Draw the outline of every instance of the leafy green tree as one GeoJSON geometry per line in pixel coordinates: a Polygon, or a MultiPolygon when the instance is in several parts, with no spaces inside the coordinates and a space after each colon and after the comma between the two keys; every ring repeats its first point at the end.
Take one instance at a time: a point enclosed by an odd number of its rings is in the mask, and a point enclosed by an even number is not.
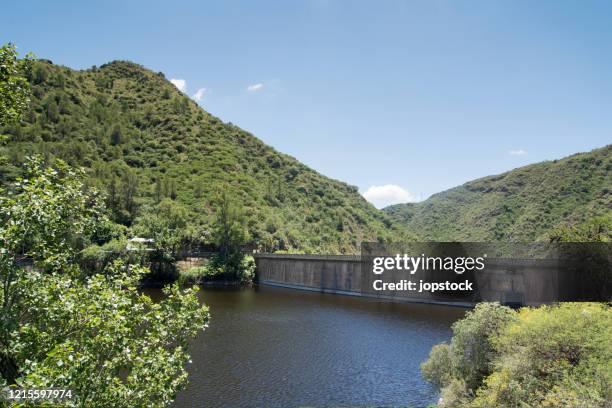
{"type": "Polygon", "coordinates": [[[161,181],[159,177],[157,177],[155,181],[154,194],[156,204],[157,202],[158,204],[161,200],[162,190],[162,186],[161,181]]]}
{"type": "Polygon", "coordinates": [[[65,85],[65,77],[63,73],[60,72],[59,71],[55,77],[55,86],[56,86],[60,89],[64,89],[65,85]]]}
{"type": "Polygon", "coordinates": [[[56,123],[59,121],[59,109],[57,104],[55,100],[51,99],[48,103],[47,108],[47,117],[51,122],[56,123]]]}
{"type": "Polygon", "coordinates": [[[480,386],[483,380],[492,370],[492,362],[495,356],[494,346],[492,342],[498,332],[506,326],[514,317],[514,312],[509,308],[498,303],[479,303],[474,310],[467,313],[465,318],[453,324],[453,337],[450,344],[441,344],[433,348],[427,361],[421,365],[421,369],[424,377],[438,386],[445,387],[451,385],[472,392],[480,386]],[[452,384],[454,380],[458,384],[452,384]]]}
{"type": "Polygon", "coordinates": [[[166,252],[173,253],[177,251],[189,235],[189,220],[188,213],[184,206],[168,198],[164,198],[152,211],[147,211],[135,220],[133,230],[135,234],[139,236],[153,239],[155,247],[166,252]]]}
{"type": "Polygon", "coordinates": [[[43,63],[35,63],[32,70],[31,75],[32,82],[37,85],[44,83],[47,79],[49,75],[49,72],[46,65],[43,63]]]}
{"type": "Polygon", "coordinates": [[[122,143],[122,133],[121,128],[117,123],[113,128],[111,132],[110,138],[112,146],[113,145],[118,145],[122,143]]]}
{"type": "Polygon", "coordinates": [[[175,200],[177,198],[176,185],[175,181],[171,179],[170,183],[170,187],[169,196],[171,199],[171,200],[175,200]]]}
{"type": "Polygon", "coordinates": [[[241,264],[243,260],[242,246],[248,239],[244,216],[241,210],[230,197],[226,187],[220,193],[216,210],[216,218],[213,227],[213,239],[218,248],[219,254],[217,258],[213,260],[213,265],[217,265],[226,274],[235,277],[239,277],[242,271],[241,264]]]}
{"type": "Polygon", "coordinates": [[[136,200],[139,184],[139,179],[137,174],[133,170],[124,171],[121,181],[122,205],[124,212],[123,222],[131,223],[135,216],[137,209],[136,200]]]}
{"type": "Polygon", "coordinates": [[[146,270],[116,261],[102,273],[84,274],[75,261],[82,246],[105,219],[101,212],[101,199],[95,190],[87,190],[81,181],[82,172],[69,168],[58,160],[57,169],[45,168],[40,160],[31,160],[28,165],[28,175],[15,186],[14,194],[0,198],[0,350],[0,386],[8,385],[29,388],[67,388],[74,392],[75,406],[92,407],[130,407],[136,403],[154,407],[167,406],[188,379],[183,367],[188,360],[187,339],[206,327],[208,319],[207,308],[199,306],[194,289],[180,291],[176,285],[165,288],[166,299],[157,303],[137,291],[137,286],[146,270]],[[33,260],[34,268],[22,268],[21,263],[28,258],[33,260]]]}
{"type": "Polygon", "coordinates": [[[16,47],[10,43],[0,47],[0,126],[19,120],[22,114],[26,109],[29,103],[30,95],[30,90],[26,76],[31,66],[32,58],[29,56],[21,60],[18,59],[16,47]]]}

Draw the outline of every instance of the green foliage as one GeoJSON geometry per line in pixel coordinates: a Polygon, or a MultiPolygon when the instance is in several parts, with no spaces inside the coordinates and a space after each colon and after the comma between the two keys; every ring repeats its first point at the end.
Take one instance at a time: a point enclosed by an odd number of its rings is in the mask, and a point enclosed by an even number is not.
{"type": "Polygon", "coordinates": [[[27,178],[16,183],[11,194],[0,198],[0,352],[0,385],[24,388],[64,388],[74,390],[74,406],[101,407],[132,407],[136,401],[146,401],[147,406],[160,407],[169,405],[178,390],[186,385],[187,340],[208,324],[208,309],[199,305],[194,289],[180,291],[177,285],[164,288],[166,298],[158,303],[138,292],[137,286],[146,270],[114,259],[104,271],[92,274],[81,270],[75,261],[100,225],[109,225],[100,211],[101,200],[95,189],[87,189],[80,180],[81,173],[56,160],[57,169],[44,167],[41,160],[29,161],[27,178]],[[33,259],[34,268],[21,267],[24,256],[33,259]]]}
{"type": "Polygon", "coordinates": [[[543,306],[536,309],[524,308],[519,311],[517,320],[505,328],[496,341],[497,356],[494,373],[487,378],[484,386],[479,390],[473,403],[474,407],[508,406],[553,407],[565,406],[602,408],[607,407],[612,398],[612,311],[608,305],[593,303],[563,303],[556,306],[543,306]]]}
{"type": "Polygon", "coordinates": [[[242,210],[224,190],[218,198],[218,205],[216,211],[216,217],[213,227],[213,239],[219,250],[218,254],[214,255],[209,264],[209,268],[213,271],[212,275],[218,275],[225,278],[236,279],[243,282],[251,281],[254,276],[255,264],[253,257],[249,256],[245,257],[242,251],[242,247],[248,241],[248,233],[246,229],[244,217],[242,210]]]}
{"type": "Polygon", "coordinates": [[[181,244],[188,242],[195,232],[192,229],[188,222],[189,218],[189,214],[186,208],[182,205],[167,198],[165,198],[150,211],[144,211],[142,215],[135,220],[133,232],[138,236],[154,239],[155,248],[169,253],[173,253],[181,247],[181,244]]]}
{"type": "Polygon", "coordinates": [[[497,334],[513,317],[513,311],[509,308],[498,303],[479,303],[473,311],[468,312],[464,318],[453,325],[453,336],[450,345],[444,344],[433,347],[429,358],[422,366],[422,373],[426,379],[440,386],[446,386],[454,379],[463,383],[466,389],[473,390],[477,388],[492,369],[491,365],[494,355],[492,340],[497,334]]]}
{"type": "Polygon", "coordinates": [[[548,235],[551,242],[612,242],[612,215],[607,215],[588,220],[580,224],[572,226],[563,226],[553,229],[548,235]]]}
{"type": "Polygon", "coordinates": [[[179,273],[179,284],[184,285],[202,284],[207,281],[214,279],[219,271],[216,269],[209,266],[211,265],[204,265],[190,268],[186,270],[181,270],[179,273]]]}
{"type": "Polygon", "coordinates": [[[16,47],[12,44],[6,44],[0,48],[0,126],[17,121],[21,118],[22,113],[27,109],[30,99],[30,88],[26,78],[29,72],[32,61],[30,55],[20,61],[17,57],[16,47]]]}
{"type": "Polygon", "coordinates": [[[100,196],[97,190],[91,188],[85,192],[80,179],[83,175],[83,171],[70,168],[60,160],[56,161],[56,169],[46,168],[39,157],[27,160],[27,178],[18,180],[13,187],[14,194],[7,196],[0,196],[0,219],[3,225],[0,231],[0,243],[10,254],[23,254],[33,259],[37,267],[53,272],[73,272],[79,251],[93,234],[103,217],[100,196]]]}
{"type": "Polygon", "coordinates": [[[213,239],[219,250],[218,261],[227,269],[227,272],[231,272],[231,269],[237,267],[242,259],[242,246],[247,242],[247,233],[242,209],[229,197],[228,193],[224,190],[220,195],[218,205],[216,209],[216,216],[213,227],[213,239]]]}
{"type": "Polygon", "coordinates": [[[204,327],[207,320],[206,309],[200,308],[194,295],[195,289],[189,289],[182,293],[175,286],[164,289],[168,297],[161,303],[153,303],[150,298],[137,292],[136,286],[143,271],[136,268],[126,271],[122,264],[116,263],[103,274],[96,274],[81,284],[61,274],[24,273],[16,283],[21,296],[20,311],[31,317],[10,334],[16,338],[10,342],[11,356],[15,365],[19,368],[18,386],[28,388],[46,388],[53,387],[73,389],[79,406],[98,407],[133,407],[135,397],[152,407],[169,405],[177,390],[186,386],[187,374],[183,367],[187,363],[186,340],[204,327]]]}
{"type": "MultiPolygon", "coordinates": [[[[612,160],[610,156],[612,145],[585,153],[576,154],[560,160],[539,163],[519,168],[499,175],[482,178],[434,195],[421,203],[401,204],[383,209],[394,220],[428,240],[441,241],[487,242],[494,241],[526,242],[548,238],[550,232],[557,234],[553,229],[567,225],[577,225],[599,217],[607,217],[607,232],[577,231],[579,235],[594,234],[591,239],[598,240],[604,236],[610,241],[609,225],[612,205],[612,160]]],[[[572,239],[573,230],[569,232],[568,239],[572,239]]]]}
{"type": "Polygon", "coordinates": [[[561,407],[607,407],[612,395],[612,311],[609,305],[598,303],[563,303],[553,306],[542,306],[538,308],[524,308],[517,312],[495,304],[478,305],[475,310],[453,326],[454,335],[449,345],[443,344],[433,347],[429,359],[421,366],[424,377],[442,388],[439,407],[561,407]]]}
{"type": "Polygon", "coordinates": [[[239,279],[243,282],[249,282],[253,280],[255,276],[256,265],[255,260],[253,256],[247,255],[242,258],[240,266],[239,279]]]}
{"type": "Polygon", "coordinates": [[[454,377],[461,378],[466,384],[469,389],[474,389],[481,383],[483,378],[490,373],[494,353],[491,341],[506,324],[513,319],[514,314],[511,309],[498,303],[481,303],[472,311],[467,313],[466,317],[453,325],[453,337],[450,345],[453,361],[452,368],[454,377]]]}
{"type": "Polygon", "coordinates": [[[432,347],[428,358],[425,362],[421,364],[421,371],[425,379],[439,387],[445,386],[451,382],[453,373],[452,372],[452,366],[448,363],[452,361],[453,357],[450,346],[445,343],[441,343],[432,347]]]}
{"type": "Polygon", "coordinates": [[[237,265],[228,265],[223,263],[218,255],[214,255],[206,265],[194,267],[184,270],[179,271],[179,275],[178,280],[181,285],[200,284],[207,282],[219,280],[226,281],[238,281],[242,283],[251,283],[255,276],[256,263],[253,257],[249,255],[240,257],[237,265]]]}
{"type": "Polygon", "coordinates": [[[44,83],[47,79],[49,75],[49,72],[46,65],[42,62],[40,63],[35,63],[32,70],[31,77],[31,82],[36,85],[44,83]]]}
{"type": "Polygon", "coordinates": [[[241,207],[250,245],[268,251],[297,249],[303,252],[356,253],[362,241],[392,241],[405,228],[393,226],[389,218],[364,200],[355,187],[324,177],[291,157],[276,151],[245,131],[208,114],[161,76],[133,63],[116,61],[91,70],[76,71],[37,60],[29,77],[32,89],[31,108],[24,116],[28,121],[0,128],[0,133],[8,136],[8,144],[0,149],[10,160],[0,167],[0,185],[8,186],[23,173],[20,165],[27,154],[40,153],[50,165],[60,158],[70,165],[84,166],[88,184],[108,193],[106,204],[111,211],[113,221],[131,227],[157,211],[156,205],[166,197],[185,208],[189,226],[193,227],[195,243],[211,244],[211,227],[215,220],[215,199],[224,191],[241,207]]]}
{"type": "Polygon", "coordinates": [[[95,273],[106,268],[109,264],[118,259],[129,260],[130,263],[135,263],[140,261],[140,259],[136,259],[135,255],[127,251],[127,241],[124,237],[123,239],[113,239],[101,245],[93,244],[85,248],[80,252],[79,263],[83,271],[87,271],[89,273],[95,273]]]}

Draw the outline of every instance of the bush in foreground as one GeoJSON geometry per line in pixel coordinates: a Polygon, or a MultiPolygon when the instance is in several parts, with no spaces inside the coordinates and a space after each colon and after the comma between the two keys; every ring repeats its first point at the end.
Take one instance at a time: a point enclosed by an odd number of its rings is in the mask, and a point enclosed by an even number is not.
{"type": "Polygon", "coordinates": [[[604,408],[612,399],[612,321],[612,312],[609,305],[598,303],[564,303],[554,306],[544,306],[537,308],[524,308],[517,312],[495,303],[487,303],[479,305],[463,319],[453,326],[454,335],[451,343],[434,346],[429,358],[422,366],[424,377],[442,388],[439,406],[444,407],[599,407],[604,408]]]}
{"type": "Polygon", "coordinates": [[[0,333],[0,387],[6,386],[33,389],[59,388],[73,390],[73,406],[102,407],[130,407],[137,403],[152,407],[168,406],[178,391],[186,385],[187,375],[184,366],[189,358],[186,350],[188,339],[207,326],[208,309],[200,305],[195,295],[197,288],[180,291],[177,284],[165,288],[166,299],[156,303],[136,289],[145,272],[144,268],[127,265],[119,260],[112,261],[105,270],[85,271],[79,267],[79,251],[105,219],[101,210],[100,197],[82,184],[83,172],[75,170],[58,161],[55,169],[45,167],[39,159],[29,162],[29,176],[15,185],[12,195],[0,196],[0,333]],[[23,268],[23,260],[31,260],[34,268],[23,268]]]}

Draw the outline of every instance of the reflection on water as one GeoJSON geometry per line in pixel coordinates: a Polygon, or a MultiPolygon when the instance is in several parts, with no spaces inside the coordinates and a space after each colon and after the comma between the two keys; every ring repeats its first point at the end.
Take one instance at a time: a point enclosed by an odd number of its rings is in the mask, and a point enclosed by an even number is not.
{"type": "MultiPolygon", "coordinates": [[[[464,315],[465,309],[440,306],[413,304],[396,304],[368,299],[267,287],[252,289],[203,289],[198,295],[211,308],[210,328],[192,341],[190,352],[193,363],[188,366],[190,384],[177,397],[175,407],[285,407],[308,406],[424,406],[436,401],[437,391],[420,377],[419,367],[433,345],[451,338],[450,325],[464,315]]],[[[153,296],[160,296],[159,290],[146,289],[153,296]]]]}

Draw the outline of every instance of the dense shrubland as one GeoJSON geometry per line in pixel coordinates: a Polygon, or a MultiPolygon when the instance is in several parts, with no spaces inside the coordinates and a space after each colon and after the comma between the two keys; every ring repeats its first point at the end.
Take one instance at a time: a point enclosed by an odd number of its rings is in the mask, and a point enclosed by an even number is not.
{"type": "Polygon", "coordinates": [[[535,308],[522,308],[518,312],[496,303],[481,303],[464,318],[453,325],[453,337],[450,344],[440,344],[433,348],[428,359],[421,367],[425,378],[441,387],[440,407],[573,407],[606,408],[612,400],[612,310],[609,305],[601,303],[562,303],[558,305],[535,308]]]}
{"type": "Polygon", "coordinates": [[[608,214],[603,216],[593,218],[578,224],[572,225],[565,225],[559,226],[551,230],[548,234],[548,239],[552,242],[612,242],[612,214],[608,214]]]}
{"type": "Polygon", "coordinates": [[[361,241],[383,241],[402,236],[404,229],[393,226],[389,218],[364,200],[355,187],[324,177],[291,157],[278,152],[248,133],[207,113],[165,79],[163,74],[152,72],[130,62],[118,61],[78,72],[46,61],[36,61],[27,76],[32,92],[30,109],[24,112],[23,119],[0,128],[7,141],[2,151],[9,159],[0,166],[0,184],[7,186],[23,173],[22,163],[27,155],[41,154],[49,165],[61,158],[72,166],[84,166],[87,171],[87,183],[106,193],[105,203],[115,223],[129,227],[132,234],[155,235],[165,246],[211,244],[213,227],[221,192],[227,192],[242,208],[249,244],[262,250],[297,250],[309,252],[356,253],[361,241]]]}
{"type": "Polygon", "coordinates": [[[612,144],[590,152],[577,154],[558,160],[542,162],[526,166],[498,175],[485,177],[434,195],[421,203],[399,204],[383,210],[397,222],[403,224],[423,238],[436,241],[481,241],[486,242],[497,241],[532,242],[536,240],[545,240],[551,231],[559,227],[579,225],[600,217],[608,217],[608,223],[612,212],[612,144]]]}

